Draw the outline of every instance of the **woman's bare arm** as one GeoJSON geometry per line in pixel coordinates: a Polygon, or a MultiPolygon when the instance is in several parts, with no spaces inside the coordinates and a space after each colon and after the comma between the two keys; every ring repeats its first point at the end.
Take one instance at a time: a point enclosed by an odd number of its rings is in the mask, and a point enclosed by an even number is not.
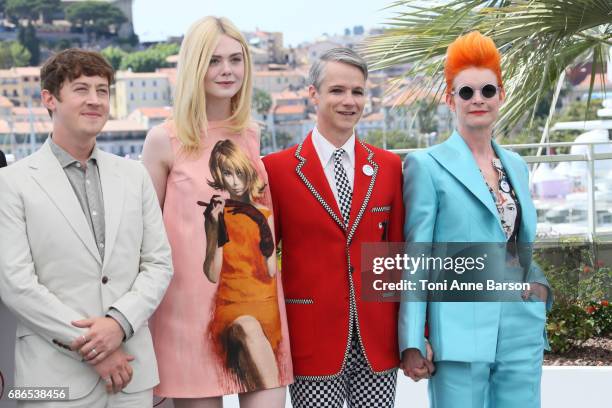
{"type": "Polygon", "coordinates": [[[162,210],[165,198],[167,180],[174,158],[170,139],[167,130],[160,126],[156,126],[149,131],[145,140],[142,155],[142,160],[150,175],[162,210]]]}

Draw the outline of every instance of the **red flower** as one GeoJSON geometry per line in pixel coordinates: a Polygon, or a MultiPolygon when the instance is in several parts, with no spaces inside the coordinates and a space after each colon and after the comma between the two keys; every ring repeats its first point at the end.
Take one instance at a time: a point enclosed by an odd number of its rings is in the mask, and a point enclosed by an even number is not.
{"type": "Polygon", "coordinates": [[[600,303],[601,305],[605,307],[609,306],[609,302],[606,300],[602,300],[600,303]]]}
{"type": "Polygon", "coordinates": [[[593,270],[592,269],[590,266],[586,265],[583,268],[583,272],[585,273],[589,273],[593,270]]]}
{"type": "Polygon", "coordinates": [[[590,314],[594,313],[596,309],[595,308],[594,306],[589,306],[585,308],[585,311],[589,314],[590,314]]]}
{"type": "Polygon", "coordinates": [[[598,260],[596,264],[598,268],[602,268],[605,264],[603,260],[598,260]]]}

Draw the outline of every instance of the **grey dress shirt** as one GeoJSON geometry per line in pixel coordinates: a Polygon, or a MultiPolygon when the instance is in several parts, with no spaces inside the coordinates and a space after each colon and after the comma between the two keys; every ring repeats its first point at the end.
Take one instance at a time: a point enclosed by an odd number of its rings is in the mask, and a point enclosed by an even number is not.
{"type": "MultiPolygon", "coordinates": [[[[69,181],[83,211],[86,219],[94,236],[95,241],[102,260],[104,260],[105,236],[104,206],[103,195],[97,161],[98,151],[97,146],[94,147],[90,156],[87,160],[85,166],[83,165],[62,148],[53,142],[51,135],[49,139],[50,148],[62,167],[69,181]]],[[[133,334],[133,329],[130,323],[120,311],[114,308],[110,308],[106,315],[116,320],[123,330],[125,336],[124,340],[129,339],[133,334]]]]}

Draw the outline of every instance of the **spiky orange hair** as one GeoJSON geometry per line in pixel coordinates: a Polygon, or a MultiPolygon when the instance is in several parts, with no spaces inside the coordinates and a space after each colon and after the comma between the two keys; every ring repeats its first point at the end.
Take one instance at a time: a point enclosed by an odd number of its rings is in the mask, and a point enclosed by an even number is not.
{"type": "Polygon", "coordinates": [[[457,74],[463,70],[472,67],[489,69],[494,72],[497,77],[499,86],[502,86],[501,68],[500,67],[501,56],[493,40],[477,31],[473,31],[459,37],[448,46],[444,71],[447,86],[446,93],[452,92],[453,81],[457,74]]]}

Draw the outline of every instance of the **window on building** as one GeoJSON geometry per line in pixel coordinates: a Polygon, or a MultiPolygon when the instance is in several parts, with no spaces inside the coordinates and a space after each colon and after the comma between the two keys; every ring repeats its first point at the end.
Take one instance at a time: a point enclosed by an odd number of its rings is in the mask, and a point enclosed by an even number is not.
{"type": "Polygon", "coordinates": [[[146,81],[143,80],[142,82],[142,86],[145,87],[146,85],[146,81]]]}
{"type": "Polygon", "coordinates": [[[153,80],[153,86],[156,87],[157,85],[157,81],[155,80],[153,80]]]}
{"type": "Polygon", "coordinates": [[[29,77],[23,77],[23,81],[25,82],[29,82],[29,77]]]}
{"type": "Polygon", "coordinates": [[[3,96],[7,97],[8,95],[8,93],[6,89],[4,90],[3,91],[3,96]]]}
{"type": "Polygon", "coordinates": [[[158,95],[157,92],[153,92],[153,99],[156,100],[158,99],[158,95]]]}
{"type": "Polygon", "coordinates": [[[13,97],[17,97],[18,95],[18,94],[17,90],[13,90],[13,97]]]}
{"type": "Polygon", "coordinates": [[[133,101],[134,101],[134,94],[132,93],[130,93],[130,100],[133,101]]]}
{"type": "Polygon", "coordinates": [[[134,85],[133,81],[129,81],[129,86],[131,87],[135,86],[134,85]]]}
{"type": "Polygon", "coordinates": [[[146,96],[146,92],[143,92],[142,95],[142,100],[146,100],[148,98],[146,96]]]}

